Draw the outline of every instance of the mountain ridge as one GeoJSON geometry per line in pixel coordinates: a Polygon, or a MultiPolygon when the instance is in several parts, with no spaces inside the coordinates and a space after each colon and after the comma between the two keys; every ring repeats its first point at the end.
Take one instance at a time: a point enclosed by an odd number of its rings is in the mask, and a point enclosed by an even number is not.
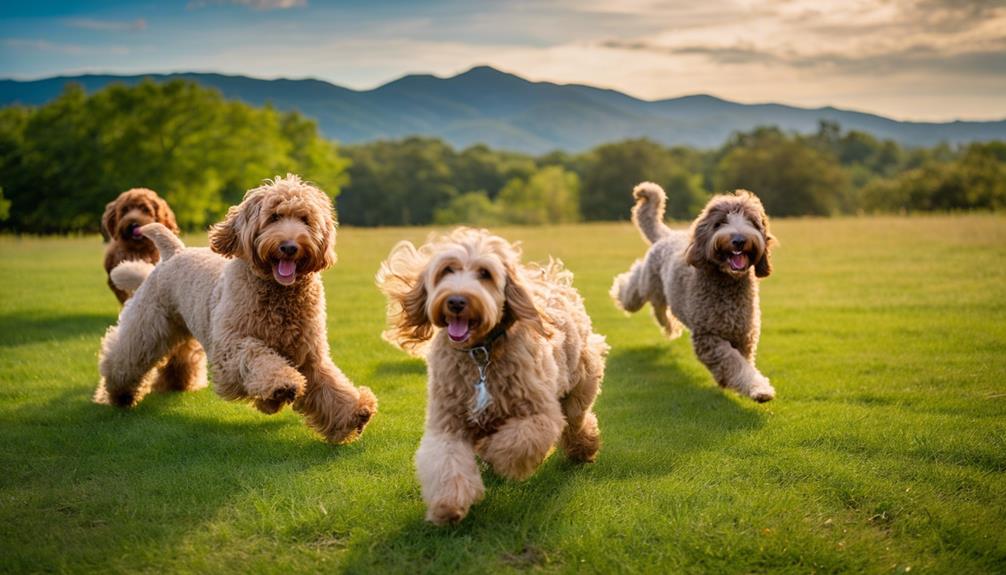
{"type": "Polygon", "coordinates": [[[910,146],[931,146],[942,142],[962,144],[974,141],[1006,139],[1006,120],[933,122],[900,121],[875,114],[833,107],[807,108],[775,103],[742,104],[704,93],[656,100],[643,100],[616,90],[585,85],[537,82],[487,66],[477,66],[449,78],[426,74],[410,74],[368,90],[355,90],[317,79],[260,79],[247,76],[212,73],[183,73],[126,75],[92,74],[53,77],[27,81],[0,79],[0,105],[14,104],[39,105],[56,97],[69,82],[77,82],[90,93],[114,82],[134,84],[147,77],[159,82],[181,77],[218,90],[225,96],[259,106],[269,102],[280,110],[296,109],[316,120],[323,135],[348,144],[416,135],[438,137],[459,148],[482,143],[491,147],[537,154],[557,149],[576,153],[610,141],[646,137],[664,144],[710,148],[720,146],[733,132],[749,130],[761,125],[775,125],[785,130],[806,133],[815,131],[821,120],[835,121],[845,129],[860,130],[910,146]]]}

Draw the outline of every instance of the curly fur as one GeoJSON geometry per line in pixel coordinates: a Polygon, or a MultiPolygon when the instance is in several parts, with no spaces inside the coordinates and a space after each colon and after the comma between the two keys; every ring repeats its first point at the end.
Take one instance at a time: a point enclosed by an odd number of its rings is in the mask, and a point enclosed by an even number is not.
{"type": "Polygon", "coordinates": [[[332,362],[327,338],[324,288],[318,272],[334,263],[335,221],[330,200],[322,191],[290,174],[248,191],[241,205],[230,208],[226,219],[210,231],[211,248],[186,248],[161,224],[150,224],[140,229],[159,246],[164,259],[153,270],[134,265],[112,274],[116,280],[141,284],[101,343],[99,366],[102,378],[94,399],[122,406],[133,406],[147,391],[151,368],[173,347],[198,340],[209,352],[216,393],[227,399],[250,399],[263,413],[275,413],[289,402],[319,434],[336,443],[356,439],[377,409],[376,399],[367,387],[356,388],[332,362]]]}
{"type": "MultiPolygon", "coordinates": [[[[159,258],[158,250],[150,239],[135,235],[133,230],[149,223],[159,222],[175,234],[179,233],[174,214],[168,204],[155,191],[144,188],[135,188],[121,193],[117,198],[106,205],[100,227],[103,238],[107,243],[104,261],[105,270],[108,275],[120,263],[126,261],[142,261],[151,265],[156,264],[159,258]]],[[[121,303],[125,302],[132,293],[117,287],[109,276],[108,285],[121,303]]]]}
{"type": "Polygon", "coordinates": [[[554,259],[547,266],[521,265],[517,247],[483,230],[460,228],[448,235],[431,241],[418,249],[407,241],[395,246],[377,274],[377,284],[389,300],[387,340],[411,352],[424,355],[428,364],[428,402],[425,432],[415,458],[429,521],[439,524],[460,521],[484,492],[476,454],[502,476],[519,480],[532,475],[558,442],[572,461],[593,462],[600,445],[599,429],[592,408],[602,380],[607,347],[602,336],[595,334],[579,293],[572,287],[572,274],[554,259]],[[491,344],[491,361],[487,368],[487,386],[494,400],[480,416],[472,416],[478,368],[465,350],[480,343],[500,325],[508,329],[491,344]],[[466,340],[456,341],[447,325],[469,325],[466,340]],[[459,307],[457,297],[465,300],[464,308],[459,307]]]}
{"type": "MultiPolygon", "coordinates": [[[[101,221],[100,231],[107,244],[104,260],[104,268],[108,277],[107,284],[122,305],[139,285],[119,286],[112,280],[113,269],[121,265],[150,271],[159,259],[158,249],[150,239],[134,233],[136,229],[153,222],[161,223],[173,235],[180,233],[174,214],[167,202],[152,190],[144,188],[134,188],[121,193],[117,198],[106,205],[101,221]]],[[[177,347],[158,364],[151,383],[152,389],[159,391],[185,391],[199,389],[206,386],[205,370],[198,368],[204,356],[202,348],[194,341],[177,347]]]]}
{"type": "Polygon", "coordinates": [[[687,232],[671,230],[661,222],[666,198],[662,188],[650,182],[636,187],[633,220],[643,235],[652,245],[644,258],[635,262],[629,271],[616,277],[610,293],[617,306],[627,312],[636,312],[649,301],[656,320],[668,337],[673,338],[681,334],[683,324],[691,330],[694,350],[718,383],[760,402],[772,400],[776,393],[769,381],[755,366],[755,355],[760,332],[758,280],[771,274],[770,251],[776,241],[769,230],[769,220],[759,199],[752,193],[742,190],[713,197],[687,232]]]}

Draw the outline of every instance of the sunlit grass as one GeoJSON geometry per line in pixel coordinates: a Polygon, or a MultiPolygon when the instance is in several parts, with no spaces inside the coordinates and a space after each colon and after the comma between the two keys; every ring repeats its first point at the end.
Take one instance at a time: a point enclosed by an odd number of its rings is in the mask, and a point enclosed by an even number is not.
{"type": "MultiPolygon", "coordinates": [[[[1003,572],[1006,563],[1006,218],[990,216],[776,221],[775,274],[761,288],[764,326],[758,364],[778,389],[778,400],[762,406],[720,391],[694,357],[686,338],[667,343],[645,312],[626,318],[606,298],[611,278],[643,253],[644,245],[629,224],[503,229],[504,236],[522,240],[529,260],[559,255],[573,271],[597,327],[613,347],[598,411],[605,444],[597,464],[579,468],[554,455],[532,479],[518,484],[487,475],[487,499],[457,528],[427,527],[411,460],[421,434],[424,405],[424,366],[380,340],[384,302],[372,283],[377,264],[398,239],[422,240],[428,229],[341,230],[338,265],[325,274],[333,358],[355,382],[373,387],[382,409],[360,442],[342,448],[323,444],[289,411],[268,418],[246,405],[222,401],[211,392],[150,396],[131,412],[91,404],[99,336],[116,319],[117,303],[105,285],[99,238],[43,239],[0,238],[0,571],[289,572],[487,572],[524,570],[618,572],[746,572],[782,569],[791,572],[1003,572]]],[[[189,244],[205,244],[205,236],[189,236],[189,244]]]]}

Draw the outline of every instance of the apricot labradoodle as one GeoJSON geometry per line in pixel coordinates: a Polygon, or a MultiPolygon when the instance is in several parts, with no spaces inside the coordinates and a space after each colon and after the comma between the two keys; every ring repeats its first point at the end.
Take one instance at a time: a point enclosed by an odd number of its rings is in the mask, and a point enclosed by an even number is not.
{"type": "Polygon", "coordinates": [[[646,240],[652,244],[644,258],[635,262],[629,271],[616,277],[610,293],[617,306],[628,312],[635,312],[649,301],[656,320],[670,339],[680,335],[682,323],[691,330],[693,348],[720,386],[730,388],[759,402],[774,399],[775,391],[769,381],[755,366],[755,355],[760,333],[759,279],[771,274],[770,249],[776,241],[769,231],[768,218],[759,199],[752,193],[742,190],[713,197],[688,231],[671,230],[663,223],[666,195],[658,185],[646,182],[637,186],[633,192],[636,202],[632,212],[633,220],[646,240]]]}
{"type": "MultiPolygon", "coordinates": [[[[335,263],[335,222],[331,201],[322,191],[291,174],[248,191],[241,204],[230,209],[225,220],[210,229],[210,248],[187,248],[165,227],[154,222],[140,229],[157,244],[162,260],[155,268],[144,262],[124,262],[112,272],[113,281],[122,288],[137,290],[121,312],[118,325],[110,328],[103,341],[98,365],[102,378],[94,400],[122,406],[133,406],[149,390],[152,368],[178,343],[195,339],[208,351],[216,393],[227,399],[249,399],[265,414],[275,413],[288,403],[305,417],[311,427],[331,442],[351,441],[358,436],[377,409],[377,400],[367,387],[356,388],[332,362],[326,332],[325,293],[319,272],[335,263]]],[[[205,378],[205,368],[190,371],[205,378]]]]}
{"type": "Polygon", "coordinates": [[[424,354],[428,364],[428,403],[425,430],[415,460],[429,521],[439,524],[460,521],[485,493],[476,455],[504,477],[523,480],[534,472],[558,442],[572,461],[593,462],[600,445],[599,429],[592,407],[600,387],[608,348],[603,337],[594,333],[580,295],[572,286],[572,274],[556,260],[546,266],[520,265],[518,248],[484,230],[460,228],[417,249],[407,241],[395,246],[377,274],[377,284],[389,299],[387,339],[407,351],[424,354]]]}

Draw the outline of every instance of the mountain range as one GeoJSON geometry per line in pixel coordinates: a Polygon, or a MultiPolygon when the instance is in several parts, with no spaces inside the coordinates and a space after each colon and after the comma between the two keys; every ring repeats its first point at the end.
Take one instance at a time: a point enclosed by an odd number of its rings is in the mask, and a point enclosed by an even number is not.
{"type": "Polygon", "coordinates": [[[30,81],[0,80],[0,106],[15,103],[38,105],[57,97],[67,83],[78,82],[90,93],[114,82],[134,84],[147,77],[159,82],[181,77],[218,90],[226,97],[260,105],[270,102],[280,110],[294,109],[317,120],[323,135],[341,142],[355,143],[417,135],[441,138],[459,149],[482,142],[490,147],[536,154],[558,149],[577,153],[600,144],[630,138],[646,137],[665,144],[710,148],[720,146],[734,131],[746,131],[761,125],[775,125],[785,130],[806,133],[816,131],[820,120],[836,121],[844,129],[856,129],[909,146],[931,146],[944,141],[951,144],[1006,139],[1006,121],[903,122],[877,115],[828,107],[810,109],[778,104],[742,104],[703,94],[653,101],[642,100],[617,91],[583,85],[534,82],[484,65],[446,79],[430,75],[408,75],[371,90],[357,91],[317,80],[265,80],[248,77],[201,73],[62,76],[30,81]]]}

